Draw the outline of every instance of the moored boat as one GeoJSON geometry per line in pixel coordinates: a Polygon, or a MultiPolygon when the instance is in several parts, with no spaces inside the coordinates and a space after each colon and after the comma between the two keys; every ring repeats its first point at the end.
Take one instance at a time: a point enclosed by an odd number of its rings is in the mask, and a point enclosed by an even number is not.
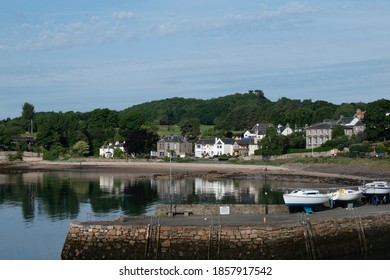
{"type": "Polygon", "coordinates": [[[385,196],[389,194],[390,194],[390,186],[387,182],[383,181],[374,181],[364,184],[365,185],[359,187],[359,190],[363,192],[361,193],[365,196],[385,196]]]}
{"type": "Polygon", "coordinates": [[[330,198],[334,201],[339,201],[344,202],[355,201],[363,197],[363,194],[361,190],[357,190],[347,189],[341,188],[343,189],[340,189],[335,192],[331,192],[329,195],[330,198]]]}
{"type": "Polygon", "coordinates": [[[282,195],[286,206],[303,207],[307,207],[324,204],[325,203],[329,201],[329,196],[326,194],[321,194],[318,190],[306,189],[303,189],[299,190],[295,190],[290,193],[282,195]]]}

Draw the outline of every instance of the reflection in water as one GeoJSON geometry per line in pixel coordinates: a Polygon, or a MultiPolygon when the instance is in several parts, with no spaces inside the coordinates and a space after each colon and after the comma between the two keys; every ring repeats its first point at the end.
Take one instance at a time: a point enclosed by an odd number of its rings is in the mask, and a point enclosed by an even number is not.
{"type": "Polygon", "coordinates": [[[100,175],[99,178],[99,185],[100,189],[104,192],[119,194],[124,192],[125,185],[125,181],[120,179],[114,180],[114,176],[113,175],[109,176],[100,175]]]}
{"type": "MultiPolygon", "coordinates": [[[[68,172],[38,173],[0,175],[0,205],[8,205],[22,210],[24,222],[31,222],[38,216],[53,220],[72,219],[77,219],[80,214],[84,215],[89,214],[90,218],[97,219],[110,216],[129,215],[153,215],[153,205],[159,203],[203,203],[278,204],[283,204],[282,192],[286,187],[286,183],[251,179],[229,179],[207,180],[199,178],[187,178],[176,180],[141,179],[123,174],[103,174],[68,172]]],[[[296,187],[305,187],[303,183],[296,187]]]]}
{"type": "MultiPolygon", "coordinates": [[[[225,204],[229,203],[252,204],[283,204],[282,192],[286,187],[286,183],[248,179],[230,179],[208,180],[197,178],[187,178],[176,180],[141,179],[123,174],[102,174],[67,172],[31,173],[4,175],[0,175],[0,204],[9,204],[22,209],[23,217],[25,222],[33,221],[37,216],[44,216],[51,220],[76,219],[81,211],[88,212],[91,218],[103,218],[109,215],[152,215],[155,203],[218,203],[225,204]]],[[[305,187],[301,183],[300,187],[305,187]]]]}
{"type": "Polygon", "coordinates": [[[158,203],[242,203],[283,204],[282,194],[286,189],[297,188],[309,188],[324,187],[324,185],[267,181],[252,179],[226,179],[209,181],[198,178],[189,178],[178,180],[155,180],[135,178],[124,174],[102,174],[74,172],[40,172],[19,174],[0,174],[0,219],[2,223],[0,243],[0,259],[59,259],[62,248],[70,222],[75,220],[82,221],[88,219],[115,219],[122,215],[154,215],[153,206],[158,203]]]}
{"type": "Polygon", "coordinates": [[[160,203],[188,203],[192,204],[197,203],[244,204],[271,203],[276,204],[280,204],[284,203],[282,197],[283,191],[279,189],[280,185],[278,182],[265,183],[261,181],[253,179],[220,179],[211,181],[199,178],[186,179],[169,181],[170,180],[153,180],[151,185],[156,186],[160,199],[160,203]],[[271,188],[271,185],[276,186],[271,188]]]}

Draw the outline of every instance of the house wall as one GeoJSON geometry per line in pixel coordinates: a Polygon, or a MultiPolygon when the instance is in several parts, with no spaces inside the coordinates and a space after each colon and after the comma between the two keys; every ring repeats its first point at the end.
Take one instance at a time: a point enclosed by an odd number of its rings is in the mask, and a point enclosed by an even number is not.
{"type": "Polygon", "coordinates": [[[192,143],[188,142],[184,143],[176,142],[158,142],[157,145],[157,156],[161,157],[168,156],[169,156],[170,151],[174,150],[174,155],[177,156],[188,156],[192,154],[192,143]]]}
{"type": "Polygon", "coordinates": [[[217,138],[215,138],[215,142],[212,144],[204,144],[206,145],[199,144],[195,144],[195,157],[201,158],[207,156],[211,157],[218,156],[225,154],[233,154],[233,145],[229,144],[225,144],[221,139],[217,138]]]}
{"type": "Polygon", "coordinates": [[[328,129],[322,128],[323,129],[312,128],[314,129],[309,128],[307,129],[306,130],[306,147],[307,149],[320,147],[321,145],[327,141],[332,139],[332,129],[328,129]]]}

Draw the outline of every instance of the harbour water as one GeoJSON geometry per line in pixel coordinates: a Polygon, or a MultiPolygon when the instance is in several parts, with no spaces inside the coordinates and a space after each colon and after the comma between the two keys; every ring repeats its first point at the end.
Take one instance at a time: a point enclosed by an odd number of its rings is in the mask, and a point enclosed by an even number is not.
{"type": "Polygon", "coordinates": [[[0,220],[2,224],[0,230],[0,260],[54,260],[59,259],[69,226],[72,221],[101,220],[109,220],[116,219],[122,215],[154,215],[154,205],[160,203],[205,203],[232,204],[236,203],[245,204],[283,204],[282,192],[296,188],[314,188],[325,189],[333,186],[292,182],[263,181],[258,178],[238,179],[223,179],[210,181],[198,178],[187,178],[179,180],[169,180],[141,179],[125,174],[77,172],[35,172],[18,174],[0,174],[0,220]]]}

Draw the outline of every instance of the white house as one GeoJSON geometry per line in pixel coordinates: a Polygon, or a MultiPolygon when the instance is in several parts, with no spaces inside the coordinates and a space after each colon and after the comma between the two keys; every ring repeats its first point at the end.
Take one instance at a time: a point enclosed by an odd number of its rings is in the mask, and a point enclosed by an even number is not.
{"type": "Polygon", "coordinates": [[[223,155],[232,155],[233,153],[233,144],[234,140],[232,139],[226,138],[228,139],[223,139],[215,137],[216,138],[200,139],[198,140],[195,145],[195,157],[202,158],[207,157],[211,157],[223,155]]]}
{"type": "Polygon", "coordinates": [[[124,143],[125,142],[121,143],[117,141],[115,144],[110,143],[107,145],[103,145],[99,150],[99,156],[107,158],[112,158],[114,154],[114,150],[116,149],[120,149],[123,153],[125,151],[124,148],[124,143]]]}
{"type": "Polygon", "coordinates": [[[283,135],[286,136],[287,136],[293,133],[294,131],[290,128],[289,124],[286,124],[286,126],[283,126],[279,124],[277,130],[278,133],[283,135]]]}
{"type": "Polygon", "coordinates": [[[247,130],[244,134],[244,138],[251,138],[255,139],[260,140],[265,136],[267,128],[271,127],[273,125],[269,124],[256,124],[251,130],[247,130]]]}

